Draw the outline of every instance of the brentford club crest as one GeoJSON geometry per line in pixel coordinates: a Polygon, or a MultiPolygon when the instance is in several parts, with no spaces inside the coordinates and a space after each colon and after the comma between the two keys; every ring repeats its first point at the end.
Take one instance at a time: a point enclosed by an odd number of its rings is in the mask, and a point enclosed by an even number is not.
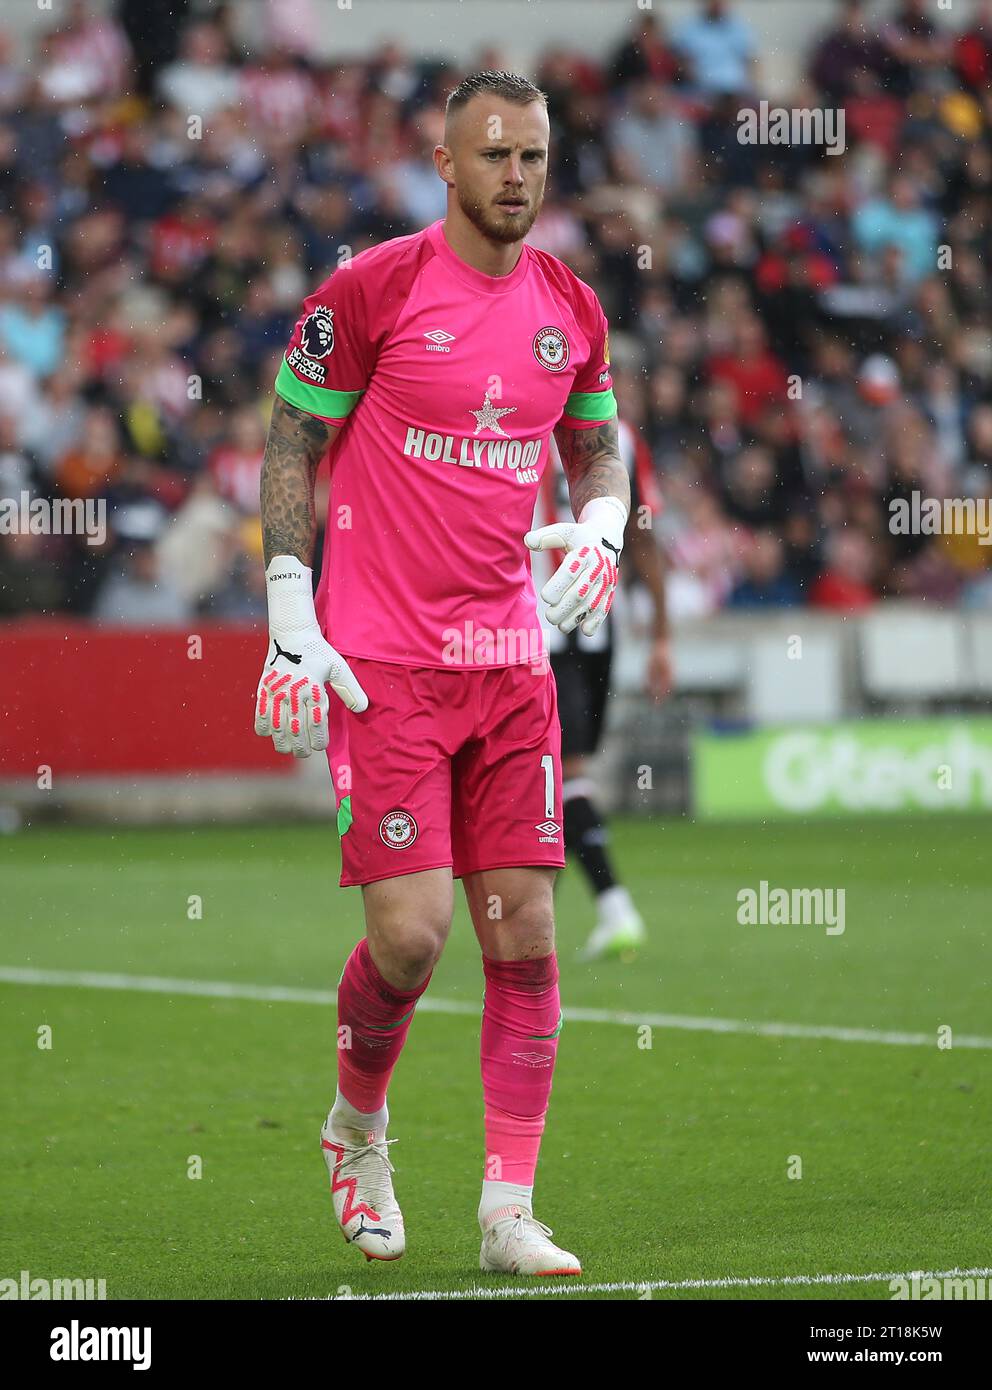
{"type": "Polygon", "coordinates": [[[394,810],[383,817],[379,825],[379,835],[384,844],[394,849],[405,849],[414,843],[418,834],[417,824],[413,816],[403,810],[394,810]]]}
{"type": "Polygon", "coordinates": [[[533,350],[535,356],[542,366],[553,372],[559,372],[567,366],[569,359],[569,346],[564,334],[557,327],[547,326],[538,331],[533,340],[533,350]]]}

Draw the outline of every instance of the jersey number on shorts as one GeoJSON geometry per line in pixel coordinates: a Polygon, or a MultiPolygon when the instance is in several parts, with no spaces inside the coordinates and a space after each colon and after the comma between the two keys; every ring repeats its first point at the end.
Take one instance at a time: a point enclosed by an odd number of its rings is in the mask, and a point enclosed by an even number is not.
{"type": "Polygon", "coordinates": [[[552,755],[544,755],[541,759],[541,764],[545,774],[545,817],[553,818],[555,812],[554,797],[554,761],[552,755]]]}

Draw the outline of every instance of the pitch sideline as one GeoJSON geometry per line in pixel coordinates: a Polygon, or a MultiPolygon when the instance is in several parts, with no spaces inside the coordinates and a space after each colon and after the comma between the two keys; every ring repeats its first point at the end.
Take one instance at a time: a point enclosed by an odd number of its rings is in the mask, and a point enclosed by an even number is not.
{"type": "MultiPolygon", "coordinates": [[[[326,1006],[336,1002],[336,991],[212,981],[95,972],[47,970],[26,967],[0,966],[0,983],[42,986],[55,986],[246,1000],[260,1002],[283,1002],[326,1006]]],[[[630,1027],[647,1026],[663,1029],[784,1038],[815,1039],[896,1046],[936,1046],[936,1033],[908,1032],[686,1016],[660,1013],[616,1011],[576,1007],[563,1010],[565,1021],[630,1027]]],[[[467,1002],[426,996],[418,1003],[418,1012],[473,1016],[481,1015],[481,1006],[467,1002]]],[[[958,1034],[953,1039],[954,1048],[992,1050],[992,1037],[958,1034]]]]}
{"type": "Polygon", "coordinates": [[[932,1272],[919,1270],[904,1272],[857,1274],[851,1273],[770,1277],[731,1277],[712,1279],[665,1280],[587,1284],[574,1282],[555,1284],[538,1284],[519,1287],[509,1286],[488,1287],[475,1285],[463,1291],[429,1290],[329,1296],[330,1301],[451,1301],[469,1298],[488,1299],[553,1296],[587,1293],[645,1293],[657,1291],[687,1291],[701,1289],[735,1289],[781,1287],[806,1287],[885,1282],[918,1279],[975,1278],[992,1276],[992,1268],[956,1269],[932,1272]]]}

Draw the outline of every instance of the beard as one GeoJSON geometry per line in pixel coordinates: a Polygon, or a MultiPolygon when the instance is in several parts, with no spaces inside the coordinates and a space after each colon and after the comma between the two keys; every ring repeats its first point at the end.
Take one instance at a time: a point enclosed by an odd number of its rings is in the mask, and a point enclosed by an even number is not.
{"type": "Polygon", "coordinates": [[[458,189],[457,194],[460,208],[471,223],[483,236],[502,244],[510,244],[522,240],[533,226],[543,203],[543,188],[535,200],[531,201],[523,213],[513,216],[492,202],[484,203],[458,189]]]}

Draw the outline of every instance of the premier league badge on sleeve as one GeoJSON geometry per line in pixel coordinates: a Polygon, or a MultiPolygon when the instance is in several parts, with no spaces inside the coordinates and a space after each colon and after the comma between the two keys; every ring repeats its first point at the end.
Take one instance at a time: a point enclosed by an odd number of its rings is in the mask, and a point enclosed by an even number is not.
{"type": "Polygon", "coordinates": [[[330,354],[334,347],[333,309],[318,305],[315,309],[304,321],[301,331],[301,349],[306,356],[312,359],[320,359],[330,354]]]}

